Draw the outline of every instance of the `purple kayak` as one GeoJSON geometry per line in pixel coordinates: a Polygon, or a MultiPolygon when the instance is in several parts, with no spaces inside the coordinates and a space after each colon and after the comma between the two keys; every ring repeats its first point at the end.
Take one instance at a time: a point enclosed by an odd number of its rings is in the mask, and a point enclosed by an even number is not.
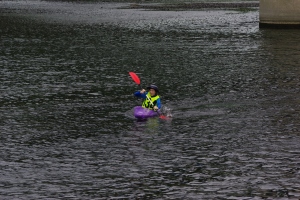
{"type": "Polygon", "coordinates": [[[158,116],[158,113],[152,110],[146,109],[148,108],[144,108],[141,106],[138,106],[134,107],[134,116],[139,119],[144,119],[152,117],[154,117],[158,116]]]}

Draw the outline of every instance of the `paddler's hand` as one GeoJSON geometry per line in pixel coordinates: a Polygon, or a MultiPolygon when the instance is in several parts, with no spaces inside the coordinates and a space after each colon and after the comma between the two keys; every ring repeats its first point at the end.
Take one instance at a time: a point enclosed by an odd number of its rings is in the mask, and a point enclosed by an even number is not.
{"type": "Polygon", "coordinates": [[[143,89],[139,92],[142,94],[146,92],[145,91],[147,90],[143,89]]]}
{"type": "Polygon", "coordinates": [[[155,110],[153,111],[155,111],[159,110],[158,109],[157,105],[156,107],[155,105],[153,109],[155,110]]]}

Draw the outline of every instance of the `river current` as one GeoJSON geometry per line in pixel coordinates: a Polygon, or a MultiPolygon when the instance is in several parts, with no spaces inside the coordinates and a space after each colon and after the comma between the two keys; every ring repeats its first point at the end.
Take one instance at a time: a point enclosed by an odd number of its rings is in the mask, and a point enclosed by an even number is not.
{"type": "Polygon", "coordinates": [[[259,9],[239,10],[222,9],[165,11],[137,9],[127,9],[129,3],[82,3],[35,1],[0,1],[0,149],[0,199],[300,199],[300,79],[300,43],[299,30],[285,30],[259,29],[259,9]],[[140,88],[129,77],[129,71],[138,73],[143,88],[152,83],[159,87],[162,103],[165,107],[172,109],[173,118],[165,120],[154,118],[144,121],[138,121],[133,117],[132,108],[141,104],[141,100],[135,98],[132,93],[140,88]]]}

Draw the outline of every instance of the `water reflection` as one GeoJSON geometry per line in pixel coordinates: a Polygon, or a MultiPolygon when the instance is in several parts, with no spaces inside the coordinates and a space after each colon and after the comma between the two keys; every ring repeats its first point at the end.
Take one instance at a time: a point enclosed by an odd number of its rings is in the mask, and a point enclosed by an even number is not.
{"type": "Polygon", "coordinates": [[[159,133],[159,118],[148,118],[150,119],[138,120],[136,121],[134,126],[136,131],[147,134],[155,134],[159,133]]]}

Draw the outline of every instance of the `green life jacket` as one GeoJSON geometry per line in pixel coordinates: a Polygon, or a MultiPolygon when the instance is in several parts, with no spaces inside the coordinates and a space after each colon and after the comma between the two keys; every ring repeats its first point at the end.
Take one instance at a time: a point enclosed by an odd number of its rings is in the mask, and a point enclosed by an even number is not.
{"type": "Polygon", "coordinates": [[[146,98],[143,102],[142,107],[147,108],[153,110],[154,106],[156,106],[157,102],[157,99],[161,98],[158,96],[160,95],[157,95],[153,97],[151,96],[149,92],[148,92],[146,96],[149,98],[146,98]],[[150,98],[151,102],[149,100],[150,98]]]}

